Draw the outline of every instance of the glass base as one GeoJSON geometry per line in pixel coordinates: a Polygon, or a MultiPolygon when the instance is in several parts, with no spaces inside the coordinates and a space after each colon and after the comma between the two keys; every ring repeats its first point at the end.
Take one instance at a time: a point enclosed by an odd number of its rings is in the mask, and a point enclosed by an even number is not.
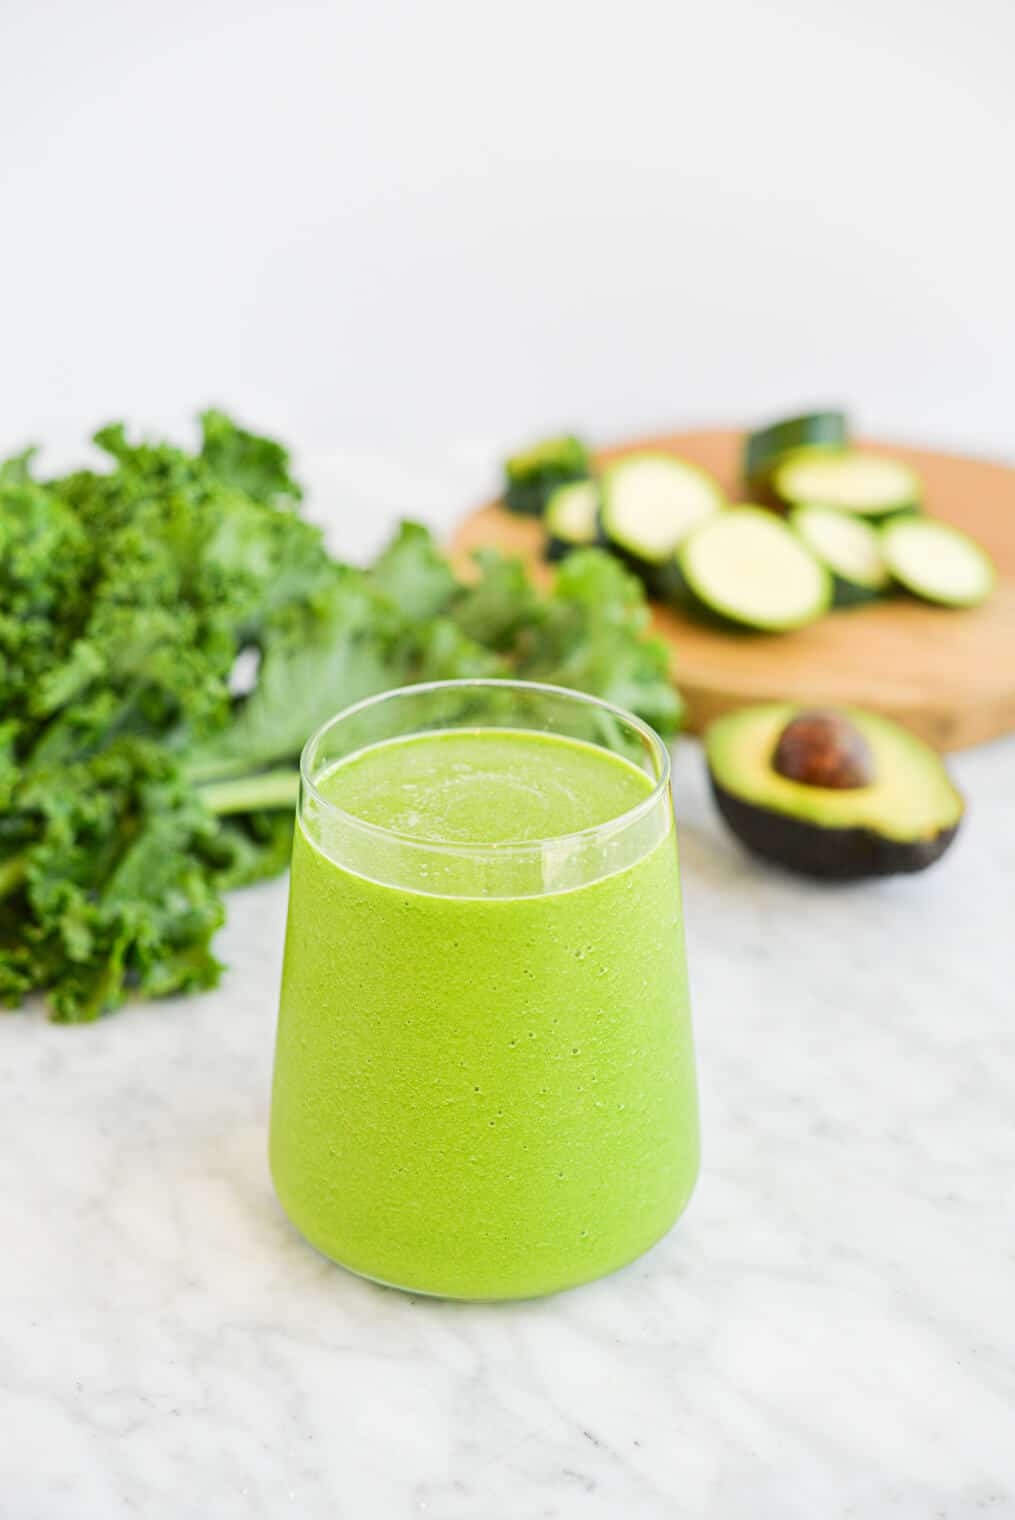
{"type": "Polygon", "coordinates": [[[696,1186],[696,1181],[669,1225],[650,1241],[614,1264],[549,1288],[497,1294],[483,1293],[445,1292],[394,1281],[350,1264],[318,1244],[292,1217],[279,1197],[279,1205],[292,1226],[306,1243],[324,1260],[363,1281],[416,1298],[423,1297],[437,1302],[491,1304],[538,1301],[602,1280],[630,1267],[667,1238],[684,1214],[696,1186]]]}

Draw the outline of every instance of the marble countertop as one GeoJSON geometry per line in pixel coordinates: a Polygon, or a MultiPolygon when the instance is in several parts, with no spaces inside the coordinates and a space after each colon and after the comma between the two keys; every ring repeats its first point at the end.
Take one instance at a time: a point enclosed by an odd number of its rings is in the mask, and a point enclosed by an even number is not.
{"type": "Polygon", "coordinates": [[[0,1513],[14,1520],[91,1520],[95,1517],[431,1517],[435,1520],[675,1520],[828,1520],[886,1515],[895,1520],[1015,1515],[1015,1138],[1013,1134],[1015,739],[955,758],[955,770],[974,805],[952,856],[926,876],[857,887],[816,888],[753,865],[722,830],[707,798],[698,745],[677,745],[676,782],[703,1101],[705,1168],[687,1216],[655,1251],[616,1277],[554,1299],[498,1308],[423,1301],[374,1287],[331,1267],[301,1242],[275,1203],[265,1166],[265,1131],[285,895],[283,881],[235,897],[220,949],[231,970],[213,995],[135,1008],[92,1028],[54,1028],[33,1010],[0,1019],[0,1306],[0,1513]]]}
{"type": "Polygon", "coordinates": [[[212,995],[131,1009],[92,1028],[55,1028],[35,1009],[0,1019],[0,1515],[15,1520],[244,1520],[249,1517],[349,1520],[684,1520],[967,1520],[1015,1515],[1015,737],[954,758],[954,771],[972,806],[954,853],[925,876],[850,887],[813,887],[750,862],[720,825],[707,795],[700,749],[689,739],[677,744],[675,778],[703,1105],[704,1175],[687,1214],[661,1246],[616,1277],[551,1300],[499,1307],[421,1301],[369,1285],[327,1264],[300,1240],[273,1199],[264,1152],[286,883],[237,894],[218,947],[230,970],[212,995]]]}

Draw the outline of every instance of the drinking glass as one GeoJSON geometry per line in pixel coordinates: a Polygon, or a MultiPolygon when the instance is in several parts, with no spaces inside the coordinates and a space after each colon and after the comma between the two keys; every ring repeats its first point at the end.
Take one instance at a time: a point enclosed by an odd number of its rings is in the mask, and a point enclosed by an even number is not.
{"type": "Polygon", "coordinates": [[[505,1299],[549,1293],[597,1278],[635,1259],[668,1231],[688,1201],[698,1170],[697,1102],[668,750],[652,729],[630,714],[584,694],[523,682],[476,680],[413,686],[373,698],[337,715],[303,749],[273,1087],[269,1161],[279,1199],[294,1224],[319,1251],[358,1274],[411,1292],[458,1298],[505,1299]],[[504,813],[518,786],[519,813],[576,762],[571,802],[583,803],[591,778],[601,799],[623,780],[625,801],[590,826],[537,838],[484,837],[473,808],[471,837],[427,837],[373,801],[369,819],[336,803],[343,765],[362,767],[395,742],[449,735],[498,743],[501,771],[493,779],[449,750],[448,783],[455,798],[478,778],[504,813]]]}

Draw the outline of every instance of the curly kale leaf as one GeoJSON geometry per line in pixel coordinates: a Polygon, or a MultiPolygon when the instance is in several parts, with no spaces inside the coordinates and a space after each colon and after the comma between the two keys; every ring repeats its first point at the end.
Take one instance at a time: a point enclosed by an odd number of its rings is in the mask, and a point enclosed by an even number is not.
{"type": "Polygon", "coordinates": [[[682,703],[670,680],[668,651],[661,640],[646,637],[649,615],[639,581],[602,549],[577,550],[562,563],[552,592],[543,596],[528,579],[521,563],[485,549],[475,556],[482,578],[461,594],[453,613],[460,628],[478,643],[498,651],[511,671],[520,677],[588,692],[638,714],[666,736],[676,731],[682,718],[682,703]]]}
{"type": "Polygon", "coordinates": [[[295,506],[302,500],[303,490],[291,474],[288,451],[276,440],[254,434],[240,427],[224,413],[210,408],[201,415],[202,441],[201,458],[220,479],[262,504],[278,507],[295,506]]]}
{"type": "Polygon", "coordinates": [[[0,869],[0,993],[10,1002],[38,986],[46,989],[54,1016],[62,1021],[86,1022],[123,1002],[131,992],[153,997],[212,986],[220,971],[209,944],[224,915],[216,874],[220,857],[216,820],[182,778],[172,757],[149,740],[120,739],[91,759],[52,769],[42,767],[25,776],[14,798],[14,811],[27,835],[14,855],[0,869]]]}
{"type": "Polygon", "coordinates": [[[120,424],[95,435],[111,467],[46,480],[35,472],[31,451],[0,464],[0,1002],[42,991],[59,1021],[89,1021],[133,996],[157,996],[212,986],[221,972],[210,945],[223,916],[223,891],[282,871],[289,852],[299,752],[308,734],[335,712],[370,694],[417,681],[514,674],[588,690],[634,710],[668,733],[680,718],[661,645],[645,636],[647,613],[637,582],[599,550],[570,556],[549,595],[537,591],[518,562],[481,554],[474,583],[460,584],[423,527],[405,522],[371,569],[358,570],[330,559],[319,532],[294,511],[301,494],[282,446],[240,428],[220,412],[207,412],[197,453],[165,443],[132,442],[120,424]],[[234,690],[242,662],[257,665],[249,690],[234,690]]]}

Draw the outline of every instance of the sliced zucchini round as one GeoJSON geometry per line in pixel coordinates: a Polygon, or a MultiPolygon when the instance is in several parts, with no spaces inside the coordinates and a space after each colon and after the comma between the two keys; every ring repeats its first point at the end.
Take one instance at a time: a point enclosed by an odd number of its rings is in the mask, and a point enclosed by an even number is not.
{"type": "Polygon", "coordinates": [[[833,576],[835,600],[838,605],[848,605],[871,599],[885,592],[891,583],[877,530],[865,519],[832,508],[806,506],[795,509],[791,515],[791,523],[814,556],[823,563],[833,576]]]}
{"type": "Polygon", "coordinates": [[[575,482],[557,487],[550,495],[544,513],[544,523],[547,534],[545,557],[552,561],[561,559],[574,549],[596,544],[599,540],[599,489],[596,482],[589,480],[575,482]]]}
{"type": "Polygon", "coordinates": [[[676,552],[680,570],[693,596],[708,612],[734,624],[761,631],[788,631],[812,623],[826,612],[832,600],[832,578],[788,524],[769,512],[754,506],[739,506],[717,515],[695,528],[676,552]]]}
{"type": "Polygon", "coordinates": [[[921,498],[920,480],[908,466],[894,459],[851,451],[835,454],[806,451],[788,457],[775,467],[771,477],[771,488],[778,499],[787,506],[811,505],[832,507],[874,519],[919,509],[921,498]]]}
{"type": "Polygon", "coordinates": [[[678,545],[695,525],[719,512],[724,502],[722,491],[710,475],[674,456],[647,452],[627,456],[606,469],[602,479],[601,525],[607,541],[655,590],[678,545]]]}
{"type": "Polygon", "coordinates": [[[560,484],[589,477],[592,465],[589,453],[583,442],[572,434],[543,440],[505,460],[504,504],[509,510],[524,515],[541,516],[551,491],[560,484]]]}
{"type": "Polygon", "coordinates": [[[848,422],[844,413],[836,409],[796,416],[779,421],[749,434],[744,448],[743,469],[744,480],[749,490],[766,488],[773,469],[784,458],[793,452],[821,450],[844,451],[848,446],[848,422]]]}
{"type": "Polygon", "coordinates": [[[994,564],[982,547],[966,534],[948,524],[932,519],[914,516],[891,521],[881,532],[882,548],[890,574],[908,591],[935,604],[958,608],[975,606],[986,600],[994,587],[996,576],[994,564]]]}

